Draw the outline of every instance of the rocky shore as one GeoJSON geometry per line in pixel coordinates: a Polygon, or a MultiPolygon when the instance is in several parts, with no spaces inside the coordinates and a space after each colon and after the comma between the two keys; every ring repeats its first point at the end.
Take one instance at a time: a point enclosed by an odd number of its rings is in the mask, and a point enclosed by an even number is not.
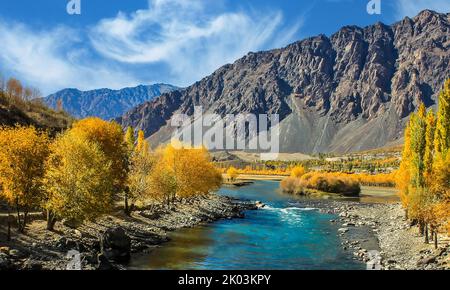
{"type": "Polygon", "coordinates": [[[393,270],[433,270],[450,269],[450,238],[441,236],[439,240],[438,248],[434,249],[434,244],[424,244],[424,237],[420,235],[417,227],[411,227],[409,222],[405,218],[405,214],[400,204],[367,204],[355,202],[332,202],[328,211],[338,215],[340,219],[329,221],[339,224],[339,231],[344,249],[352,252],[355,258],[367,263],[378,269],[393,270]]]}
{"type": "Polygon", "coordinates": [[[4,243],[5,237],[1,235],[6,232],[5,225],[0,225],[0,270],[8,269],[41,270],[62,270],[71,267],[85,270],[108,269],[121,269],[125,267],[121,262],[126,261],[130,253],[144,252],[153,246],[169,241],[168,232],[187,227],[192,227],[202,223],[207,223],[222,219],[243,218],[245,209],[258,209],[254,203],[240,201],[227,197],[212,194],[207,196],[179,200],[169,207],[158,205],[153,205],[141,210],[135,211],[130,218],[119,211],[115,215],[106,216],[95,222],[89,222],[78,228],[74,229],[59,222],[52,233],[46,230],[46,222],[42,219],[38,219],[32,222],[24,235],[20,234],[13,230],[12,240],[4,243]]]}
{"type": "MultiPolygon", "coordinates": [[[[5,226],[0,224],[0,269],[51,270],[67,269],[74,260],[73,253],[79,253],[79,268],[84,270],[125,269],[130,253],[143,253],[169,240],[168,233],[181,228],[191,227],[221,219],[244,218],[244,210],[263,208],[264,204],[260,202],[245,202],[213,194],[208,196],[179,200],[169,207],[158,205],[154,205],[135,211],[130,218],[119,211],[114,215],[106,216],[95,222],[89,222],[76,230],[59,222],[54,231],[50,232],[45,229],[46,224],[42,217],[37,217],[29,226],[25,235],[20,235],[13,231],[12,241],[4,242],[5,226]]],[[[395,270],[418,270],[450,269],[450,238],[440,236],[437,250],[433,244],[425,244],[424,239],[419,233],[417,227],[411,227],[404,215],[404,211],[398,203],[378,204],[339,200],[304,200],[303,204],[338,216],[329,222],[336,224],[343,248],[356,258],[376,269],[395,270]]],[[[77,264],[71,265],[76,268],[77,264]]]]}

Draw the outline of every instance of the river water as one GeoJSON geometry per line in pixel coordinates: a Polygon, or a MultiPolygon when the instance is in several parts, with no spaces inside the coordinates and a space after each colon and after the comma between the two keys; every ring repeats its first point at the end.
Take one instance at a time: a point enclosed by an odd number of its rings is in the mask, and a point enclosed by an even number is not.
{"type": "Polygon", "coordinates": [[[300,198],[281,194],[278,189],[280,182],[270,181],[257,181],[252,185],[240,188],[224,188],[220,190],[220,194],[248,200],[259,200],[267,204],[267,208],[256,211],[247,211],[245,219],[222,220],[215,223],[177,231],[171,234],[171,241],[147,254],[143,254],[133,258],[129,266],[130,269],[170,269],[193,270],[238,270],[317,269],[365,269],[365,265],[353,259],[352,254],[343,250],[337,230],[339,226],[329,221],[337,216],[320,212],[313,208],[306,207],[300,198]]]}

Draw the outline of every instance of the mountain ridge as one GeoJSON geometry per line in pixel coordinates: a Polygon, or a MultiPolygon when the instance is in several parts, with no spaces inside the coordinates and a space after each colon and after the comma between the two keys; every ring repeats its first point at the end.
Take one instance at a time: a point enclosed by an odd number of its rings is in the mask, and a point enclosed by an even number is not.
{"type": "Polygon", "coordinates": [[[51,107],[56,109],[60,100],[65,111],[77,118],[82,118],[94,116],[108,120],[117,117],[121,115],[130,109],[138,105],[157,97],[162,94],[179,88],[171,85],[160,83],[150,85],[139,85],[135,87],[128,87],[116,90],[106,88],[84,91],[74,88],[67,88],[59,91],[44,98],[44,102],[51,107]]]}
{"type": "Polygon", "coordinates": [[[425,10],[413,18],[406,18],[391,25],[379,22],[363,28],[356,26],[345,26],[329,37],[322,34],[295,42],[285,47],[266,51],[249,53],[232,64],[224,65],[209,76],[184,89],[163,94],[158,98],[138,106],[116,119],[122,125],[142,129],[153,144],[167,143],[173,129],[166,123],[174,113],[185,113],[192,115],[194,106],[201,105],[208,111],[222,115],[244,113],[280,114],[281,142],[281,152],[302,152],[306,153],[329,152],[344,152],[372,149],[400,140],[407,117],[423,102],[429,107],[436,106],[436,97],[445,79],[449,77],[450,53],[450,36],[449,13],[443,14],[425,10]]]}

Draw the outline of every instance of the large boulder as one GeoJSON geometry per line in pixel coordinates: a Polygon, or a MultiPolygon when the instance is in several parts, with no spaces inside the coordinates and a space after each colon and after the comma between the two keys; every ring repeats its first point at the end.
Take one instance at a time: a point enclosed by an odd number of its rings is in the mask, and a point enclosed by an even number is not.
{"type": "Polygon", "coordinates": [[[102,236],[100,243],[102,253],[109,261],[119,263],[124,263],[128,262],[130,258],[131,248],[131,239],[126,233],[124,229],[120,227],[117,227],[108,229],[102,236]]]}

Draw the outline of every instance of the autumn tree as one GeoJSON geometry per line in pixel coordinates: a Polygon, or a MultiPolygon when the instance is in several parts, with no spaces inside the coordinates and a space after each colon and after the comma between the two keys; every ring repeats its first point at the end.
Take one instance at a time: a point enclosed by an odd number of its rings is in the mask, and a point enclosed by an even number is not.
{"type": "Polygon", "coordinates": [[[406,211],[406,215],[408,218],[408,205],[409,207],[408,201],[409,189],[411,177],[410,166],[411,168],[411,158],[412,154],[411,149],[411,130],[413,118],[411,116],[410,120],[405,130],[404,139],[404,146],[402,154],[402,160],[398,171],[396,177],[396,185],[399,190],[400,197],[402,204],[406,211]]]}
{"type": "Polygon", "coordinates": [[[33,89],[29,87],[25,87],[23,93],[23,99],[26,101],[30,101],[33,97],[33,89]]]}
{"type": "Polygon", "coordinates": [[[302,166],[297,166],[293,168],[291,172],[291,177],[298,178],[302,177],[306,172],[306,169],[302,166]]]}
{"type": "Polygon", "coordinates": [[[136,147],[136,151],[139,152],[148,151],[149,149],[150,144],[145,140],[145,135],[143,131],[141,130],[139,130],[138,135],[137,143],[136,147]]]}
{"type": "Polygon", "coordinates": [[[135,147],[136,140],[133,127],[129,126],[131,127],[128,127],[125,135],[125,142],[130,156],[133,151],[134,151],[135,147]]]}
{"type": "Polygon", "coordinates": [[[210,191],[218,189],[222,183],[222,176],[212,163],[208,151],[204,148],[188,148],[181,146],[168,145],[165,149],[161,150],[155,170],[153,170],[152,185],[155,189],[162,188],[162,184],[166,184],[170,190],[163,191],[166,195],[163,199],[168,203],[172,202],[177,198],[184,198],[197,195],[204,195],[209,193],[210,191]]]}
{"type": "Polygon", "coordinates": [[[136,140],[134,132],[134,130],[131,126],[129,127],[128,127],[124,137],[125,144],[127,148],[128,165],[129,167],[128,171],[129,171],[128,179],[127,184],[124,190],[124,211],[126,215],[130,215],[129,202],[130,190],[130,184],[132,179],[137,180],[133,178],[131,178],[131,175],[134,175],[134,171],[133,173],[135,162],[133,162],[133,158],[135,154],[135,146],[136,140]]]}
{"type": "Polygon", "coordinates": [[[98,118],[87,118],[75,123],[70,131],[74,135],[92,142],[98,144],[100,149],[111,164],[114,183],[114,190],[115,194],[122,194],[125,189],[127,179],[128,163],[128,155],[127,146],[124,140],[123,132],[121,126],[114,122],[110,122],[104,121],[98,118]]]}
{"type": "Polygon", "coordinates": [[[424,165],[424,171],[426,183],[430,180],[433,168],[434,154],[434,140],[436,124],[436,119],[432,109],[428,111],[426,118],[426,125],[425,142],[424,165]]]}
{"type": "Polygon", "coordinates": [[[409,194],[409,212],[410,218],[419,223],[421,233],[426,232],[425,211],[427,200],[427,192],[425,188],[425,180],[424,176],[425,168],[425,164],[424,160],[426,147],[426,110],[424,105],[422,102],[419,107],[418,113],[412,116],[411,137],[411,161],[410,168],[411,176],[409,194]]]}
{"type": "Polygon", "coordinates": [[[231,182],[234,182],[239,175],[237,169],[235,167],[231,166],[227,171],[226,173],[228,177],[231,182]]]}
{"type": "Polygon", "coordinates": [[[411,150],[412,154],[411,159],[412,163],[411,170],[411,182],[414,187],[422,187],[425,185],[424,180],[424,174],[425,164],[424,160],[426,145],[426,111],[425,107],[423,103],[421,103],[417,115],[412,115],[411,140],[411,150]]]}
{"type": "Polygon", "coordinates": [[[143,139],[143,133],[140,134],[138,145],[134,148],[134,137],[131,137],[132,128],[128,128],[125,139],[129,149],[130,155],[130,166],[127,184],[127,190],[125,194],[125,212],[128,216],[130,214],[129,201],[131,201],[132,205],[139,200],[146,200],[152,196],[151,179],[151,173],[155,163],[155,157],[149,149],[149,145],[145,139],[143,139]],[[133,147],[130,147],[132,143],[133,147]]]}
{"type": "Polygon", "coordinates": [[[51,145],[51,153],[46,164],[47,169],[44,180],[44,187],[46,194],[46,201],[44,206],[47,210],[47,228],[52,231],[57,220],[66,219],[76,225],[86,220],[91,220],[110,211],[113,204],[113,197],[116,175],[114,172],[112,160],[103,151],[100,143],[90,140],[86,134],[78,134],[78,131],[70,131],[61,136],[51,145]]]}
{"type": "Polygon", "coordinates": [[[438,100],[438,106],[436,127],[435,134],[435,151],[437,155],[441,154],[445,155],[448,151],[450,147],[450,78],[445,83],[445,84],[443,89],[439,95],[438,100]]]}
{"type": "Polygon", "coordinates": [[[19,231],[24,232],[27,221],[27,215],[29,211],[38,207],[43,197],[41,189],[42,181],[44,174],[44,163],[49,153],[49,141],[47,133],[39,131],[33,127],[13,127],[15,128],[0,127],[0,186],[2,189],[0,193],[9,204],[14,207],[17,213],[17,222],[19,231]],[[23,219],[20,217],[23,212],[23,219]]]}
{"type": "Polygon", "coordinates": [[[410,122],[405,131],[405,147],[403,151],[402,160],[397,176],[397,185],[400,190],[401,197],[409,218],[418,222],[421,233],[425,236],[425,242],[429,242],[429,227],[431,231],[431,236],[437,248],[437,231],[448,232],[450,219],[450,160],[448,152],[450,141],[449,135],[450,131],[450,111],[450,80],[446,81],[443,91],[439,94],[438,112],[436,117],[431,109],[427,114],[423,104],[420,105],[418,113],[411,116],[410,122]]]}
{"type": "Polygon", "coordinates": [[[169,206],[173,199],[176,195],[178,187],[175,172],[172,170],[164,163],[160,159],[155,165],[154,169],[151,174],[149,178],[150,182],[152,197],[154,199],[160,201],[160,202],[169,206]]]}
{"type": "Polygon", "coordinates": [[[6,86],[6,90],[10,101],[13,101],[14,98],[21,98],[23,93],[23,88],[22,83],[18,80],[14,78],[10,78],[7,82],[6,86]]]}

